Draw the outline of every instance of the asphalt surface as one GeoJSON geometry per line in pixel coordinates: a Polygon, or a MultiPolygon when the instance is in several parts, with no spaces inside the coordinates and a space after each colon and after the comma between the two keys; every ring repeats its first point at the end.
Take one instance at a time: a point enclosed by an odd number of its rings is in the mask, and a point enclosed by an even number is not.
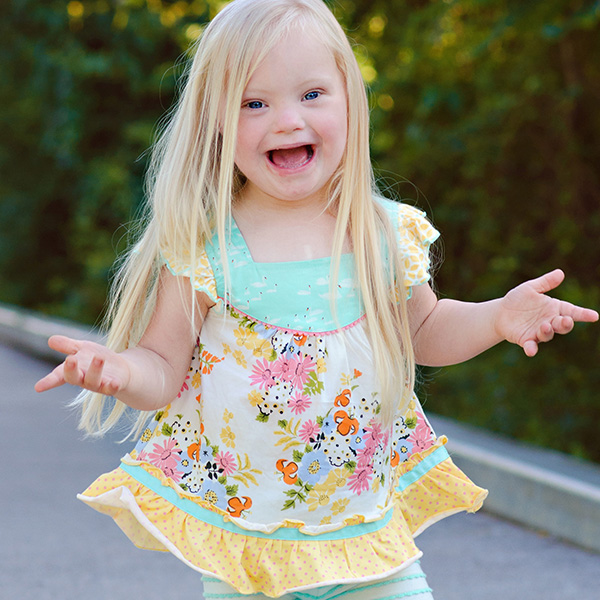
{"type": "MultiPolygon", "coordinates": [[[[169,554],[144,551],[136,549],[110,519],[88,508],[74,497],[99,474],[117,466],[120,457],[130,449],[130,443],[116,444],[116,439],[84,440],[76,428],[76,416],[65,407],[77,390],[64,388],[39,395],[33,391],[33,383],[50,369],[49,365],[11,348],[0,346],[0,436],[1,443],[0,512],[0,599],[9,600],[134,599],[155,600],[202,599],[200,576],[169,554]]],[[[457,515],[436,524],[419,537],[418,542],[425,555],[421,562],[437,600],[572,600],[598,600],[600,596],[600,556],[480,512],[475,515],[457,515]]]]}

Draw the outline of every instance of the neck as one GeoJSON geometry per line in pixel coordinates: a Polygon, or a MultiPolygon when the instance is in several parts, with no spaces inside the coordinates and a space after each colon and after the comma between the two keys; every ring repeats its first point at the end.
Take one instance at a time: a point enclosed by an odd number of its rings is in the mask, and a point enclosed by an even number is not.
{"type": "Polygon", "coordinates": [[[261,213],[270,217],[274,217],[277,215],[284,215],[289,216],[292,218],[315,217],[327,211],[328,199],[324,189],[318,192],[302,198],[278,198],[270,195],[250,184],[247,184],[238,194],[234,203],[234,211],[240,212],[248,210],[256,214],[261,213]]]}
{"type": "Polygon", "coordinates": [[[304,260],[326,257],[331,255],[336,220],[334,215],[327,209],[326,199],[313,197],[295,201],[288,201],[264,196],[246,195],[243,190],[233,205],[233,213],[236,223],[242,234],[253,258],[257,262],[270,262],[304,260]]]}

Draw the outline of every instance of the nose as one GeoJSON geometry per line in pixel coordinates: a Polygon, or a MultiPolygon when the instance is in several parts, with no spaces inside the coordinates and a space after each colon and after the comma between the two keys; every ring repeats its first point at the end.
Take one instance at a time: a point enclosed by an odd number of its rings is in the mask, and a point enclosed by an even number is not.
{"type": "Polygon", "coordinates": [[[299,108],[293,105],[287,105],[277,108],[274,121],[274,128],[277,133],[286,133],[303,129],[304,127],[304,120],[300,111],[299,108]]]}

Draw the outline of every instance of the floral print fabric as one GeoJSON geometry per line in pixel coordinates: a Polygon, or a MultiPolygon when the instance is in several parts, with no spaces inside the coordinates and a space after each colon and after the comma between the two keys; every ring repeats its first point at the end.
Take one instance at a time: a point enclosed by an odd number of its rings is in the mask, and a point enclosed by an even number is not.
{"type": "MultiPolygon", "coordinates": [[[[271,532],[283,526],[294,526],[307,533],[320,533],[353,524],[378,520],[391,506],[397,467],[415,453],[425,450],[435,444],[435,437],[415,396],[405,414],[397,416],[392,431],[383,429],[379,417],[380,405],[369,343],[361,313],[346,315],[354,320],[342,330],[314,331],[278,326],[255,317],[264,315],[264,308],[244,305],[244,312],[228,301],[225,310],[209,310],[186,379],[177,400],[155,415],[154,425],[146,430],[129,460],[159,468],[187,497],[234,520],[242,528],[271,532]]],[[[404,205],[388,203],[387,207],[398,230],[398,240],[406,261],[405,287],[425,282],[428,277],[428,245],[438,235],[420,211],[404,205]]],[[[307,271],[307,262],[287,263],[277,279],[269,273],[269,285],[285,287],[283,279],[297,283],[301,289],[328,275],[329,263],[320,259],[307,271]]],[[[223,300],[221,276],[211,277],[210,256],[203,255],[192,277],[190,266],[167,259],[172,272],[191,277],[195,287],[223,300]]],[[[253,281],[244,282],[239,278],[255,272],[247,264],[241,275],[232,274],[232,298],[241,297],[240,286],[251,289],[253,281]]],[[[242,237],[231,237],[239,252],[259,270],[265,266],[252,262],[242,237]]],[[[306,322],[284,314],[285,304],[273,320],[299,326],[306,322]]]]}

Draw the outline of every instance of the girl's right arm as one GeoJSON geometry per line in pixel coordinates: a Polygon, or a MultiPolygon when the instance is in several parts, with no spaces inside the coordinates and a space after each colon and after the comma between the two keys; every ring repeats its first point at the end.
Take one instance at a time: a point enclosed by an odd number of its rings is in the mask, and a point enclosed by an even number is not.
{"type": "Polygon", "coordinates": [[[175,277],[164,268],[160,278],[156,306],[151,321],[137,346],[118,353],[94,342],[80,341],[62,336],[50,337],[49,344],[53,349],[68,355],[63,363],[36,384],[35,389],[40,392],[68,383],[96,392],[113,396],[133,408],[146,411],[156,410],[165,406],[177,395],[188,371],[198,332],[211,304],[207,296],[201,293],[195,293],[194,326],[190,326],[190,316],[192,312],[192,298],[189,279],[175,277]]]}

